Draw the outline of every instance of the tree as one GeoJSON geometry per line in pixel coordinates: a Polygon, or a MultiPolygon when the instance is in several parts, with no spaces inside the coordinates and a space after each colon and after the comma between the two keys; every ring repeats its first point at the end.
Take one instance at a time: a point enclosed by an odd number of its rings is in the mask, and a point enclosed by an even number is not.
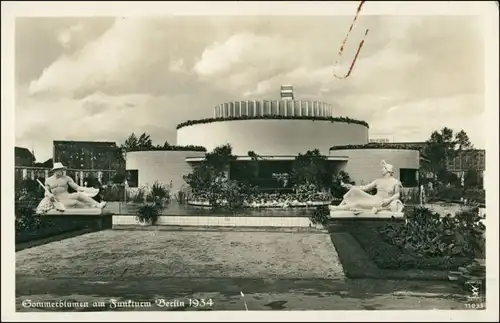
{"type": "Polygon", "coordinates": [[[305,154],[299,154],[294,160],[292,168],[292,180],[295,185],[312,184],[319,188],[329,187],[332,181],[332,177],[330,173],[326,156],[323,156],[317,148],[306,152],[305,154]]]}
{"type": "Polygon", "coordinates": [[[479,174],[477,170],[473,168],[468,168],[464,175],[464,188],[476,188],[480,186],[481,186],[479,174]]]}
{"type": "Polygon", "coordinates": [[[126,140],[124,144],[120,147],[126,152],[128,151],[139,150],[146,150],[154,148],[152,141],[149,134],[143,133],[138,137],[133,132],[126,140]]]}
{"type": "Polygon", "coordinates": [[[212,152],[206,154],[205,158],[200,164],[196,165],[191,173],[183,177],[185,181],[191,188],[194,194],[199,196],[203,196],[207,199],[211,206],[215,208],[222,207],[229,209],[238,208],[242,204],[241,195],[241,188],[238,182],[232,181],[227,178],[226,173],[231,162],[237,158],[232,155],[232,149],[231,145],[227,144],[215,148],[212,152]]]}
{"type": "Polygon", "coordinates": [[[455,134],[452,129],[445,127],[438,131],[434,131],[426,142],[426,146],[424,150],[428,162],[422,165],[423,171],[430,171],[434,176],[435,181],[442,181],[446,183],[445,179],[447,176],[447,163],[458,155],[462,150],[472,149],[472,145],[465,131],[462,130],[455,134]]]}
{"type": "Polygon", "coordinates": [[[138,139],[135,134],[136,133],[133,133],[126,139],[125,143],[121,147],[127,151],[129,150],[136,149],[138,146],[138,139]]]}

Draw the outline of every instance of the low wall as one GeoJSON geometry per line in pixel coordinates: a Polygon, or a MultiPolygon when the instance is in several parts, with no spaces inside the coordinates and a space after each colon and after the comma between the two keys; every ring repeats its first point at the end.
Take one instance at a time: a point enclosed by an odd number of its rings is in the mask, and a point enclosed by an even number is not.
{"type": "MultiPolygon", "coordinates": [[[[261,216],[219,216],[215,215],[209,216],[200,216],[191,215],[187,216],[161,216],[159,217],[156,225],[187,226],[195,226],[246,227],[318,227],[312,223],[308,217],[297,217],[275,216],[271,217],[261,216]]],[[[113,215],[113,226],[126,225],[140,225],[136,217],[131,215],[113,215]]]]}

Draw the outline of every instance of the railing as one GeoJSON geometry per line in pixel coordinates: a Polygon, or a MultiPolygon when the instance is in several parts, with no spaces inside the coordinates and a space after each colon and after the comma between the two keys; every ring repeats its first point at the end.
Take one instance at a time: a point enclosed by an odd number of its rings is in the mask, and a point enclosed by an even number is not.
{"type": "MultiPolygon", "coordinates": [[[[115,170],[108,170],[86,169],[67,169],[66,172],[67,175],[73,178],[74,181],[80,185],[83,185],[84,179],[91,176],[98,179],[102,183],[106,183],[118,172],[115,170]]],[[[15,166],[15,181],[21,181],[27,179],[33,179],[31,180],[39,179],[44,183],[45,178],[49,177],[51,172],[49,168],[40,167],[20,166],[15,166]]]]}
{"type": "Polygon", "coordinates": [[[214,108],[214,115],[216,118],[227,117],[241,117],[245,116],[254,117],[272,115],[287,116],[291,117],[295,116],[326,117],[331,117],[333,114],[333,108],[330,104],[318,101],[290,100],[264,100],[262,101],[250,100],[244,101],[234,101],[221,104],[214,108]]]}

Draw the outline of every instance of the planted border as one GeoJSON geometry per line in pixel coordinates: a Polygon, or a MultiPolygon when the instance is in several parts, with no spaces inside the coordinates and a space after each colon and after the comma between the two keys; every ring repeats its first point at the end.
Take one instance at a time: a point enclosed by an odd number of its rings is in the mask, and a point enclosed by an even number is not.
{"type": "Polygon", "coordinates": [[[334,146],[330,147],[329,151],[335,150],[356,149],[394,149],[409,150],[420,151],[420,149],[414,147],[410,147],[403,145],[394,145],[382,143],[367,143],[369,144],[353,145],[346,145],[334,146]]]}
{"type": "Polygon", "coordinates": [[[350,123],[362,125],[368,128],[370,127],[367,122],[360,120],[352,119],[348,117],[334,117],[292,116],[287,116],[274,115],[270,116],[251,116],[229,117],[208,118],[204,119],[194,120],[189,120],[184,122],[177,125],[176,129],[199,124],[203,124],[217,122],[229,121],[252,120],[299,120],[320,121],[339,122],[346,123],[350,123]]]}
{"type": "Polygon", "coordinates": [[[127,152],[149,151],[191,151],[206,152],[207,150],[205,147],[201,146],[190,145],[184,146],[179,146],[171,145],[173,146],[163,147],[140,147],[127,150],[127,152]]]}

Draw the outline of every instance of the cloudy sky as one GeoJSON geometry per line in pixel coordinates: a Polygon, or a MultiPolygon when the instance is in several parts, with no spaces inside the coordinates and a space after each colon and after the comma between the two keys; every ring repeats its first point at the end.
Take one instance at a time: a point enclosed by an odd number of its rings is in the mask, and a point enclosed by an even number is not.
{"type": "Polygon", "coordinates": [[[333,66],[340,44],[352,20],[352,16],[196,16],[159,18],[17,18],[16,23],[15,43],[16,107],[15,111],[16,145],[35,149],[37,160],[43,161],[51,157],[52,140],[101,140],[122,142],[130,132],[151,134],[155,143],[161,144],[166,140],[175,144],[175,126],[184,120],[212,117],[214,105],[231,100],[278,99],[280,84],[294,84],[297,99],[311,99],[329,102],[337,108],[337,115],[366,120],[370,125],[370,137],[400,141],[425,141],[432,131],[447,126],[457,130],[464,129],[476,147],[485,147],[482,122],[484,111],[484,60],[481,18],[470,16],[361,16],[336,70],[339,75],[346,72],[366,28],[370,30],[352,75],[344,80],[335,79],[333,66]]]}

